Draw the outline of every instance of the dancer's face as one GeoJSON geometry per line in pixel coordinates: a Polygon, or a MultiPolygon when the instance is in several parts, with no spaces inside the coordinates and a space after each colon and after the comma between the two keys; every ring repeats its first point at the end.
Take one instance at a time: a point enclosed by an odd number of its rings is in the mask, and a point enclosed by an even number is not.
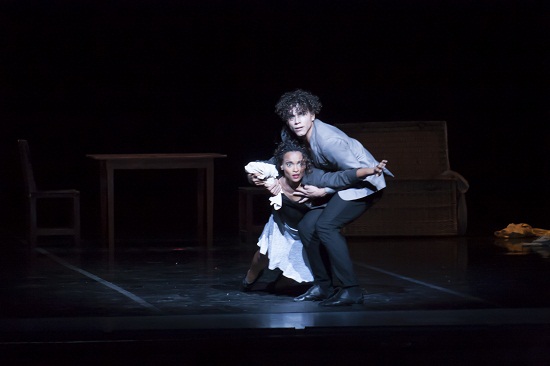
{"type": "Polygon", "coordinates": [[[305,171],[306,165],[301,152],[293,151],[285,153],[283,158],[283,162],[281,166],[281,170],[283,171],[284,175],[289,182],[293,182],[297,183],[301,182],[305,171]]]}
{"type": "Polygon", "coordinates": [[[315,119],[315,114],[313,114],[308,111],[297,111],[297,108],[293,108],[291,112],[292,116],[287,120],[287,124],[290,129],[300,138],[305,137],[308,141],[312,132],[313,122],[315,119]]]}

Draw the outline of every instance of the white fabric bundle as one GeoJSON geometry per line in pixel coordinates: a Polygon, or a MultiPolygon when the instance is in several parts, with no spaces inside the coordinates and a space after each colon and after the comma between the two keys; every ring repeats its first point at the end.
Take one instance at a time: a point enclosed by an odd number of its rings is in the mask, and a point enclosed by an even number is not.
{"type": "MultiPolygon", "coordinates": [[[[264,180],[269,183],[273,183],[274,179],[278,177],[278,172],[275,165],[267,163],[261,162],[249,162],[245,167],[245,171],[248,173],[255,174],[259,179],[264,180]]],[[[281,209],[282,203],[282,196],[280,192],[278,195],[269,198],[271,206],[272,204],[275,210],[281,209]]]]}

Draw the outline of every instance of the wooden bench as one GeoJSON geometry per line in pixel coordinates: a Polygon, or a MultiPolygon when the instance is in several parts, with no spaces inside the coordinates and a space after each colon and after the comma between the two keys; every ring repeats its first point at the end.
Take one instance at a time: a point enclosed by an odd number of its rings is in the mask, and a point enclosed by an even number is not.
{"type": "MultiPolygon", "coordinates": [[[[344,228],[343,233],[347,236],[444,236],[465,234],[467,227],[467,213],[465,195],[468,189],[468,182],[458,173],[451,170],[448,156],[447,135],[447,127],[445,121],[370,122],[341,124],[334,125],[362,143],[378,160],[388,159],[388,167],[395,177],[387,177],[383,198],[358,219],[344,228]]],[[[259,214],[258,210],[269,206],[266,191],[255,187],[239,187],[239,225],[242,240],[248,242],[256,241],[268,217],[268,213],[259,214]],[[256,205],[253,198],[263,196],[256,205]]]]}

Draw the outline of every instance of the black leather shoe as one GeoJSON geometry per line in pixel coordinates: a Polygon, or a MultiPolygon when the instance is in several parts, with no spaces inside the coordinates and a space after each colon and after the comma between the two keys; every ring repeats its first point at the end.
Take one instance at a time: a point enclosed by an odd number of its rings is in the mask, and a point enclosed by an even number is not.
{"type": "Polygon", "coordinates": [[[254,280],[250,283],[248,283],[245,276],[242,281],[242,286],[241,288],[243,292],[247,292],[251,290],[253,286],[264,273],[264,270],[262,270],[254,280]]]}
{"type": "Polygon", "coordinates": [[[328,298],[328,292],[323,290],[319,285],[314,285],[303,294],[299,296],[294,298],[295,303],[296,302],[311,301],[320,301],[328,298]]]}
{"type": "Polygon", "coordinates": [[[351,287],[349,288],[342,288],[335,294],[329,298],[323,301],[318,305],[322,306],[345,306],[355,304],[363,304],[363,296],[362,289],[358,287],[351,287]]]}

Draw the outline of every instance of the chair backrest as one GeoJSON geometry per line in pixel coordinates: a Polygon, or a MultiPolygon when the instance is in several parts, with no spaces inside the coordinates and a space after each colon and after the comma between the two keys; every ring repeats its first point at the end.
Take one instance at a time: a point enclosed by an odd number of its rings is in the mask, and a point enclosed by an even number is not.
{"type": "Polygon", "coordinates": [[[27,140],[20,139],[18,142],[20,157],[22,168],[26,192],[27,194],[32,193],[37,191],[33,171],[30,157],[30,153],[29,146],[27,140]]]}
{"type": "Polygon", "coordinates": [[[398,121],[396,122],[371,122],[339,124],[335,125],[352,137],[358,140],[378,159],[388,159],[388,169],[395,174],[396,179],[430,179],[437,176],[450,169],[447,141],[447,127],[445,121],[398,121]]]}

